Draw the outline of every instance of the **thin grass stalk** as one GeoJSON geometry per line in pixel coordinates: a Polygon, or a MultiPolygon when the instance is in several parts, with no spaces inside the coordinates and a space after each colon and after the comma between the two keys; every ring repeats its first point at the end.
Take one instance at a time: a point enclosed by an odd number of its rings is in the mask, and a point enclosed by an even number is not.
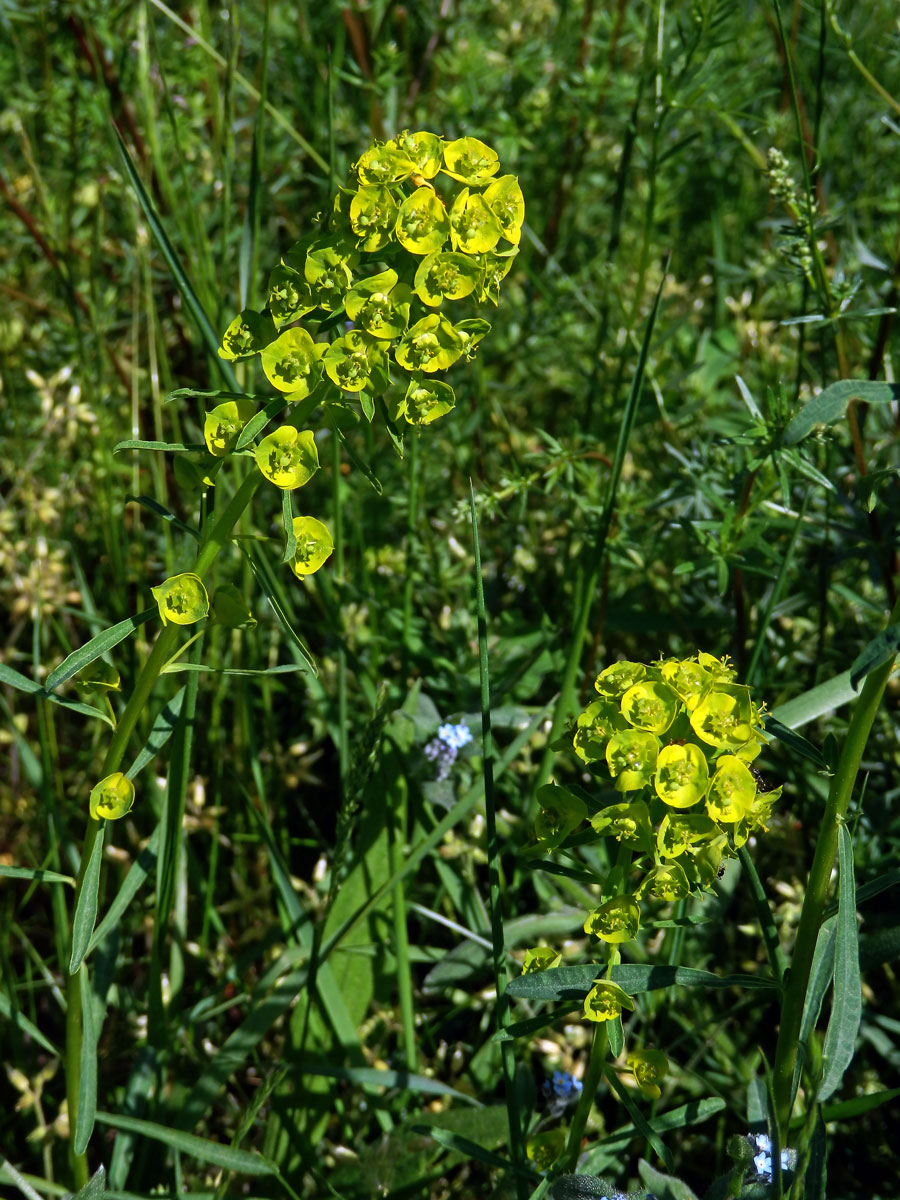
{"type": "MultiPolygon", "coordinates": [[[[894,663],[894,656],[870,673],[854,709],[839,761],[833,777],[816,842],[816,847],[802,908],[787,984],[782,1003],[781,1018],[773,1069],[775,1112],[782,1139],[786,1138],[792,1106],[792,1090],[804,1004],[816,941],[826,906],[831,874],[837,850],[839,827],[845,820],[866,744],[894,663]]],[[[900,600],[897,600],[888,619],[889,626],[900,620],[900,600]]]]}
{"type": "MultiPolygon", "coordinates": [[[[403,1038],[404,1061],[408,1070],[415,1072],[418,1068],[416,1047],[415,1014],[407,921],[406,917],[407,909],[405,884],[402,878],[397,880],[392,892],[392,907],[397,980],[403,1038]]],[[[405,779],[400,778],[395,792],[396,802],[389,808],[390,868],[392,874],[396,875],[405,849],[408,824],[408,792],[405,779]]]]}
{"type": "MultiPolygon", "coordinates": [[[[499,1031],[511,1025],[510,1006],[506,996],[507,974],[503,921],[499,840],[497,835],[489,672],[486,614],[474,487],[470,479],[470,506],[473,535],[476,605],[479,645],[479,664],[483,771],[491,925],[492,957],[496,996],[496,1026],[499,1031]]],[[[524,1149],[522,1135],[522,1117],[516,1084],[514,1045],[507,1041],[501,1045],[511,1156],[514,1164],[524,1166],[524,1149]]],[[[526,1195],[526,1179],[516,1173],[516,1188],[520,1200],[526,1195]]]]}

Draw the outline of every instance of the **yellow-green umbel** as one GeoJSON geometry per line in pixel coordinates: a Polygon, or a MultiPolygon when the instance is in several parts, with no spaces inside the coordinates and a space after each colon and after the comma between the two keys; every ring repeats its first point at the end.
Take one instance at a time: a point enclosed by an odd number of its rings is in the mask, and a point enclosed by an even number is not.
{"type": "Polygon", "coordinates": [[[678,698],[676,693],[665,684],[655,681],[641,681],[628,689],[622,698],[621,709],[625,718],[632,726],[659,735],[663,734],[671,725],[678,707],[678,698]]]}
{"type": "Polygon", "coordinates": [[[628,1054],[625,1064],[632,1069],[636,1081],[642,1093],[651,1099],[657,1099],[661,1094],[659,1083],[668,1075],[669,1065],[668,1057],[662,1052],[655,1050],[636,1050],[628,1054]]]}
{"type": "Polygon", "coordinates": [[[716,761],[716,771],[710,784],[706,802],[707,812],[712,819],[718,822],[731,823],[740,821],[751,807],[757,792],[756,782],[750,770],[742,760],[735,756],[725,754],[716,761]]]}
{"type": "Polygon", "coordinates": [[[345,291],[352,283],[353,278],[349,260],[348,247],[338,244],[320,246],[307,253],[304,265],[304,275],[316,303],[328,311],[333,311],[341,307],[345,291]]]}
{"type": "Polygon", "coordinates": [[[261,363],[268,381],[279,391],[290,393],[292,400],[299,401],[311,393],[321,378],[321,360],[328,347],[326,343],[316,343],[305,329],[295,327],[284,331],[261,352],[261,363]]]}
{"type": "Polygon", "coordinates": [[[421,377],[417,374],[411,381],[404,397],[397,406],[396,417],[403,416],[409,423],[417,426],[428,424],[451,411],[455,405],[454,389],[444,382],[421,377]]]}
{"type": "Polygon", "coordinates": [[[691,884],[683,868],[678,861],[655,866],[645,875],[635,891],[635,897],[642,898],[648,895],[652,898],[669,902],[684,898],[690,894],[691,884]]]}
{"type": "Polygon", "coordinates": [[[542,849],[551,849],[560,844],[579,826],[586,816],[587,810],[583,801],[565,788],[555,785],[545,785],[538,790],[537,797],[541,810],[535,821],[534,834],[542,849]]]}
{"type": "Polygon", "coordinates": [[[150,589],[157,604],[159,612],[164,624],[171,623],[181,625],[193,624],[207,616],[209,609],[209,598],[203,582],[197,574],[189,572],[167,578],[163,583],[150,589]]]}
{"type": "Polygon", "coordinates": [[[449,368],[463,353],[462,341],[451,323],[440,313],[430,313],[408,329],[395,348],[395,357],[398,364],[407,370],[431,373],[449,368]]]}
{"type": "Polygon", "coordinates": [[[426,179],[432,179],[441,169],[443,150],[443,140],[437,135],[426,131],[412,132],[405,130],[385,145],[391,149],[396,148],[413,162],[416,173],[426,179]]]}
{"type": "Polygon", "coordinates": [[[628,728],[627,723],[621,713],[620,706],[608,697],[604,696],[590,704],[577,718],[575,735],[573,741],[575,751],[582,760],[587,763],[603,759],[609,739],[616,733],[628,728]]]}
{"type": "Polygon", "coordinates": [[[637,790],[647,785],[653,776],[659,751],[659,741],[655,736],[647,732],[631,729],[614,734],[606,748],[606,759],[609,769],[615,780],[615,787],[621,791],[637,790]]]}
{"type": "Polygon", "coordinates": [[[526,1145],[526,1154],[528,1159],[534,1163],[536,1169],[541,1172],[547,1172],[563,1154],[566,1144],[566,1134],[564,1129],[558,1128],[536,1133],[528,1139],[526,1145]]]}
{"type": "Polygon", "coordinates": [[[647,674],[647,669],[643,664],[622,660],[611,665],[600,672],[595,681],[595,689],[603,695],[614,697],[620,697],[631,687],[645,678],[647,674]]]}
{"type": "Polygon", "coordinates": [[[417,255],[426,255],[440,249],[450,234],[450,220],[442,202],[429,185],[420,187],[402,203],[395,224],[396,238],[406,250],[417,255]]]}
{"type": "Polygon", "coordinates": [[[667,660],[659,663],[659,668],[667,684],[674,689],[689,712],[694,710],[710,686],[712,679],[702,666],[693,660],[667,660]]]}
{"type": "Polygon", "coordinates": [[[376,339],[358,330],[351,330],[342,337],[335,340],[328,348],[323,360],[325,370],[330,379],[344,391],[359,392],[368,386],[372,375],[385,361],[385,353],[376,339]]]}
{"type": "Polygon", "coordinates": [[[89,811],[92,819],[115,820],[127,814],[133,806],[135,795],[135,789],[131,780],[121,772],[114,772],[97,783],[91,791],[89,799],[89,811]]]}
{"type": "Polygon", "coordinates": [[[256,412],[256,405],[250,400],[231,400],[222,403],[206,414],[204,424],[204,437],[209,453],[216,457],[225,456],[233,449],[244,427],[256,412]]]}
{"type": "Polygon", "coordinates": [[[475,290],[482,273],[478,265],[468,256],[460,253],[437,251],[426,257],[420,265],[416,273],[414,283],[416,295],[426,304],[432,307],[439,307],[444,299],[457,300],[468,296],[475,290]]]}
{"type": "Polygon", "coordinates": [[[401,182],[409,177],[415,170],[415,165],[411,158],[395,145],[376,144],[365,151],[356,164],[356,173],[361,183],[365,185],[385,186],[401,182]]]}
{"type": "Polygon", "coordinates": [[[612,1020],[621,1015],[623,1010],[634,1011],[634,1001],[621,987],[610,981],[602,980],[596,982],[584,999],[584,1014],[587,1019],[597,1022],[612,1020]]]}
{"type": "Polygon", "coordinates": [[[499,170],[499,156],[491,147],[478,139],[471,137],[465,137],[447,143],[444,147],[444,172],[464,184],[475,186],[484,186],[499,170]]]}
{"type": "Polygon", "coordinates": [[[299,431],[292,426],[286,425],[277,429],[262,440],[256,448],[255,457],[257,465],[264,476],[271,482],[283,490],[292,490],[303,486],[319,468],[318,452],[312,431],[299,431]]]}
{"type": "Polygon", "coordinates": [[[481,254],[493,250],[501,236],[500,223],[480,193],[470,193],[469,188],[463,188],[455,199],[450,211],[451,240],[454,249],[469,254],[481,254]]]}
{"type": "Polygon", "coordinates": [[[658,830],[656,841],[659,854],[665,858],[676,858],[720,836],[719,828],[712,819],[701,814],[669,813],[663,817],[658,830]]]}
{"type": "Polygon", "coordinates": [[[257,353],[272,340],[276,332],[273,318],[268,313],[260,313],[250,309],[245,309],[234,318],[226,329],[218,353],[221,358],[232,361],[249,357],[257,353]]]}
{"type": "Polygon", "coordinates": [[[386,187],[368,187],[362,186],[350,201],[349,216],[351,227],[360,240],[359,245],[363,251],[372,252],[382,249],[391,239],[398,212],[398,204],[392,193],[386,187]]]}
{"type": "Polygon", "coordinates": [[[272,271],[269,278],[268,293],[268,308],[277,328],[302,316],[315,309],[317,302],[304,278],[295,268],[279,263],[272,271]]]}
{"type": "Polygon", "coordinates": [[[654,785],[657,795],[669,806],[679,809],[689,808],[698,803],[706,793],[709,778],[706,758],[701,749],[692,742],[681,745],[676,743],[665,746],[659,753],[654,785]]]}
{"type": "Polygon", "coordinates": [[[550,947],[540,946],[526,949],[522,969],[522,974],[537,973],[560,965],[562,954],[550,947]]]}
{"type": "Polygon", "coordinates": [[[591,824],[594,830],[602,836],[610,836],[625,845],[648,852],[652,849],[652,835],[649,808],[643,800],[612,804],[594,814],[591,818],[591,824]]]}
{"type": "Polygon", "coordinates": [[[612,944],[617,944],[632,940],[636,937],[640,926],[640,908],[630,896],[616,896],[590,912],[584,924],[584,931],[612,944]]]}
{"type": "Polygon", "coordinates": [[[499,303],[500,285],[510,270],[515,257],[518,253],[518,249],[514,247],[502,252],[498,251],[476,255],[475,259],[483,273],[477,296],[479,302],[489,302],[498,307],[499,303]]]}
{"type": "Polygon", "coordinates": [[[301,516],[293,519],[292,526],[296,544],[296,551],[289,563],[290,567],[299,578],[303,578],[314,573],[322,567],[334,550],[334,543],[329,530],[323,523],[310,516],[301,516]]]}
{"type": "Polygon", "coordinates": [[[491,183],[484,192],[484,199],[496,217],[501,227],[501,236],[512,244],[519,245],[525,210],[523,193],[516,177],[511,175],[504,175],[491,183]]]}
{"type": "Polygon", "coordinates": [[[407,327],[412,293],[408,285],[398,284],[398,276],[396,271],[389,269],[366,279],[358,280],[346,294],[344,305],[348,317],[359,324],[366,333],[378,339],[391,340],[400,336],[407,327]]]}
{"type": "Polygon", "coordinates": [[[752,724],[752,711],[749,691],[746,687],[729,684],[716,684],[714,690],[707,694],[690,714],[690,723],[699,739],[719,749],[734,750],[753,740],[758,740],[752,724]]]}

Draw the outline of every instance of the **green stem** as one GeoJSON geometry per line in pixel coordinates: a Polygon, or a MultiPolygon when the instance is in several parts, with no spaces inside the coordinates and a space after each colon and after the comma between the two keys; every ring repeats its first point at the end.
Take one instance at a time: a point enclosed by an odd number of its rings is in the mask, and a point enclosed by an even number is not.
{"type": "Polygon", "coordinates": [[[604,1072],[608,1042],[607,1022],[595,1023],[588,1068],[570,1129],[565,1152],[562,1161],[562,1170],[572,1172],[576,1166],[586,1123],[592,1107],[596,1091],[604,1072]]]}
{"type": "MultiPolygon", "coordinates": [[[[180,631],[178,626],[167,624],[159,633],[111,739],[101,769],[101,778],[118,770],[139,717],[145,709],[159,674],[170,658],[180,631]]],[[[76,1127],[79,1084],[82,1067],[83,1028],[79,971],[67,977],[66,1079],[69,1123],[73,1134],[76,1127]]],[[[192,571],[203,579],[220,551],[229,542],[233,529],[263,478],[254,470],[242,482],[218,519],[198,555],[192,571]]],[[[81,900],[84,876],[98,835],[102,827],[100,820],[88,819],[75,890],[73,914],[81,900]]],[[[89,1177],[86,1155],[71,1155],[71,1161],[77,1188],[83,1187],[89,1177]]]]}
{"type": "MultiPolygon", "coordinates": [[[[853,713],[826,803],[802,909],[784,997],[773,1070],[773,1081],[776,1115],[784,1145],[793,1102],[793,1082],[804,1003],[816,941],[826,905],[830,878],[837,850],[839,825],[845,818],[869,734],[893,665],[893,657],[869,674],[853,713]]],[[[894,624],[900,617],[900,599],[889,616],[888,624],[894,624]]]]}

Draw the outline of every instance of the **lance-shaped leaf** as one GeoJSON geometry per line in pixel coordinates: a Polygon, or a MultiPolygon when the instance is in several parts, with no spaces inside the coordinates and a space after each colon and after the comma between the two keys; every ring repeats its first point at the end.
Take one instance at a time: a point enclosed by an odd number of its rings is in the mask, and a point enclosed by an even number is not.
{"type": "Polygon", "coordinates": [[[406,331],[395,349],[395,358],[399,365],[407,370],[431,373],[447,369],[463,354],[463,342],[453,325],[440,313],[431,313],[417,322],[406,331]]]}
{"type": "Polygon", "coordinates": [[[450,211],[451,241],[454,249],[470,254],[483,254],[493,250],[501,236],[500,223],[480,193],[470,193],[469,188],[463,188],[457,196],[450,211]]]}
{"type": "Polygon", "coordinates": [[[418,255],[427,255],[440,249],[450,234],[450,221],[443,203],[430,186],[421,186],[403,202],[398,213],[395,225],[395,233],[398,241],[409,252],[418,255]]]}
{"type": "Polygon", "coordinates": [[[90,793],[89,802],[90,815],[93,820],[116,820],[127,814],[133,806],[135,795],[135,789],[131,780],[123,772],[114,772],[97,783],[90,793]]]}
{"type": "Polygon", "coordinates": [[[203,582],[198,575],[188,572],[168,578],[160,585],[151,589],[164,624],[171,623],[181,625],[193,624],[207,616],[209,608],[209,598],[203,582]]]}
{"type": "Polygon", "coordinates": [[[301,516],[293,519],[293,531],[296,544],[295,555],[289,560],[289,566],[299,578],[303,578],[317,571],[327,561],[334,549],[333,539],[327,527],[321,522],[310,516],[301,516]]]}
{"type": "Polygon", "coordinates": [[[221,345],[218,349],[218,353],[221,358],[231,361],[250,357],[258,352],[273,339],[276,333],[274,322],[269,314],[249,309],[245,309],[229,324],[223,336],[221,345]]]}
{"type": "Polygon", "coordinates": [[[444,147],[444,172],[462,183],[480,187],[488,182],[499,170],[499,157],[496,151],[477,138],[465,137],[447,143],[444,147]]]}
{"type": "Polygon", "coordinates": [[[484,199],[498,220],[503,238],[513,244],[519,245],[525,210],[523,193],[516,177],[512,175],[505,175],[493,181],[484,191],[484,199]]]}
{"type": "Polygon", "coordinates": [[[453,388],[444,382],[421,377],[417,374],[411,381],[405,395],[398,404],[395,415],[395,420],[402,416],[411,424],[416,425],[428,424],[451,411],[455,405],[455,394],[453,388]]]}
{"type": "Polygon", "coordinates": [[[423,302],[432,307],[439,307],[444,299],[457,300],[470,295],[475,289],[481,278],[482,270],[472,258],[460,253],[436,251],[423,260],[416,273],[414,283],[416,293],[423,302]]]}
{"type": "Polygon", "coordinates": [[[408,286],[398,284],[398,276],[394,270],[389,269],[367,279],[357,281],[346,295],[344,304],[347,316],[374,338],[391,340],[400,337],[408,325],[409,309],[412,293],[408,286]]]}
{"type": "Polygon", "coordinates": [[[319,468],[318,452],[312,431],[299,431],[291,425],[284,425],[265,437],[256,448],[255,456],[257,465],[264,476],[271,482],[283,489],[292,490],[303,486],[319,468]]]}
{"type": "Polygon", "coordinates": [[[349,220],[351,228],[360,240],[359,245],[363,251],[372,252],[382,249],[391,240],[398,213],[398,204],[392,193],[385,187],[372,187],[362,186],[353,196],[349,206],[349,220]]]}
{"type": "Polygon", "coordinates": [[[321,360],[327,349],[327,343],[316,343],[305,329],[295,327],[283,332],[262,351],[260,357],[264,372],[272,385],[280,391],[290,393],[292,400],[299,401],[311,393],[321,378],[321,360]]]}
{"type": "Polygon", "coordinates": [[[225,401],[206,414],[204,424],[204,438],[210,454],[216,457],[224,456],[233,450],[244,427],[256,413],[256,405],[247,399],[225,401]]]}

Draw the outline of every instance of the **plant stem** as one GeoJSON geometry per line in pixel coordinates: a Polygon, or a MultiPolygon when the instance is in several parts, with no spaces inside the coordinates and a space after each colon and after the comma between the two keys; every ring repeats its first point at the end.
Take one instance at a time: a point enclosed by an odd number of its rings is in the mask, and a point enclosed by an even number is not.
{"type": "MultiPolygon", "coordinates": [[[[137,679],[135,686],[108,746],[101,770],[101,778],[118,770],[137,722],[147,704],[159,674],[170,658],[179,634],[179,627],[168,623],[161,630],[137,679]]],[[[77,1120],[79,1084],[82,1066],[83,1018],[81,1002],[80,970],[68,976],[66,1038],[66,1081],[69,1123],[73,1138],[77,1120]]],[[[263,477],[255,470],[242,481],[201,548],[192,571],[202,578],[208,572],[220,550],[228,543],[235,525],[249,504],[263,477]]],[[[87,824],[76,883],[73,914],[81,900],[84,876],[98,835],[102,827],[101,821],[90,818],[87,824]]],[[[70,1155],[77,1189],[83,1188],[89,1177],[86,1155],[70,1155]]]]}
{"type": "Polygon", "coordinates": [[[584,1130],[592,1107],[596,1091],[603,1074],[608,1043],[608,1031],[606,1022],[597,1022],[594,1029],[588,1068],[570,1129],[565,1152],[562,1161],[562,1171],[575,1171],[584,1130]]]}
{"type": "MultiPolygon", "coordinates": [[[[868,737],[893,665],[893,657],[869,673],[853,713],[840,758],[831,785],[816,843],[816,848],[808,881],[784,996],[773,1070],[773,1081],[776,1115],[783,1145],[786,1138],[793,1100],[793,1082],[804,1003],[815,946],[826,903],[831,873],[837,849],[839,825],[845,818],[868,737]]],[[[891,611],[888,623],[893,625],[900,617],[900,600],[891,611]]]]}

